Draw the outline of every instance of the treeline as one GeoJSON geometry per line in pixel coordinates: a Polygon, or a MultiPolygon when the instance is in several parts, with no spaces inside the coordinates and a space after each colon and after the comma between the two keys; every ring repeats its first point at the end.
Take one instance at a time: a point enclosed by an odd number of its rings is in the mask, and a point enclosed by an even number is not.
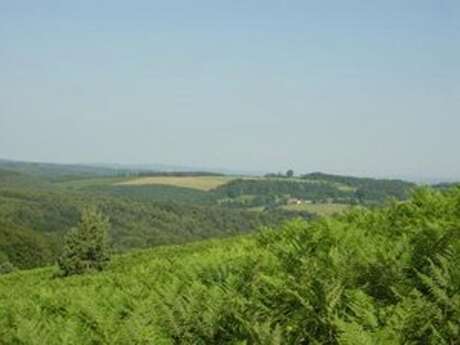
{"type": "Polygon", "coordinates": [[[164,244],[172,244],[251,231],[261,226],[277,224],[284,220],[298,215],[305,217],[309,214],[282,211],[258,213],[235,209],[229,209],[213,206],[202,206],[191,204],[180,204],[172,202],[143,202],[119,197],[55,190],[38,190],[31,188],[4,188],[0,189],[0,234],[0,250],[8,256],[13,264],[21,268],[39,266],[53,262],[60,249],[59,244],[62,237],[67,231],[78,223],[81,210],[91,204],[109,218],[111,223],[110,239],[113,250],[120,251],[136,248],[144,248],[164,244]],[[22,241],[24,246],[21,250],[17,244],[22,241]]]}
{"type": "Polygon", "coordinates": [[[30,268],[53,263],[59,250],[59,242],[56,237],[50,234],[42,233],[34,231],[29,228],[13,224],[9,221],[1,220],[0,223],[0,275],[3,267],[9,267],[9,270],[30,268]]]}
{"type": "Polygon", "coordinates": [[[379,203],[389,198],[395,198],[399,200],[402,200],[407,198],[412,190],[416,187],[416,184],[405,181],[393,179],[382,179],[344,176],[319,173],[312,173],[301,176],[303,180],[313,181],[335,183],[350,187],[354,189],[350,194],[353,199],[360,202],[368,202],[379,203]]]}
{"type": "Polygon", "coordinates": [[[305,183],[294,180],[264,179],[235,179],[226,184],[216,188],[215,192],[229,198],[235,198],[242,195],[251,195],[267,197],[271,197],[277,195],[289,195],[293,197],[311,200],[320,200],[330,198],[343,198],[349,195],[345,192],[340,190],[334,186],[328,183],[305,183]]]}
{"type": "Polygon", "coordinates": [[[20,173],[45,178],[52,182],[81,179],[89,178],[99,176],[106,176],[110,177],[123,176],[164,176],[183,177],[188,176],[192,177],[201,176],[224,176],[224,174],[206,171],[158,171],[146,168],[127,168],[123,166],[98,166],[78,164],[62,164],[35,162],[27,162],[6,160],[0,159],[0,177],[3,172],[16,173],[20,173]]]}
{"type": "Polygon", "coordinates": [[[300,178],[293,178],[237,179],[215,189],[214,192],[225,198],[230,198],[225,202],[230,205],[253,206],[272,204],[284,196],[306,200],[312,202],[328,202],[358,204],[378,204],[390,198],[405,200],[409,195],[410,191],[415,188],[415,184],[403,181],[337,176],[317,173],[305,175],[300,178]],[[237,200],[240,196],[255,196],[251,199],[237,200]]]}

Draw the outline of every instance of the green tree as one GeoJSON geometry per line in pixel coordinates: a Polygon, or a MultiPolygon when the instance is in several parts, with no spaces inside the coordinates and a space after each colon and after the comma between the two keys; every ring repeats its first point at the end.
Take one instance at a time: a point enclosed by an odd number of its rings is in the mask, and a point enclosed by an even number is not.
{"type": "Polygon", "coordinates": [[[286,172],[286,177],[291,178],[294,176],[294,171],[291,169],[286,172]]]}
{"type": "Polygon", "coordinates": [[[9,273],[14,271],[15,269],[14,265],[11,264],[9,260],[7,255],[0,251],[0,274],[4,274],[9,273]]]}
{"type": "Polygon", "coordinates": [[[102,271],[110,260],[110,252],[108,244],[108,232],[110,225],[108,219],[93,208],[82,210],[81,219],[77,228],[72,229],[66,237],[63,252],[58,260],[58,264],[61,275],[66,276],[76,274],[80,274],[91,271],[102,271]]]}

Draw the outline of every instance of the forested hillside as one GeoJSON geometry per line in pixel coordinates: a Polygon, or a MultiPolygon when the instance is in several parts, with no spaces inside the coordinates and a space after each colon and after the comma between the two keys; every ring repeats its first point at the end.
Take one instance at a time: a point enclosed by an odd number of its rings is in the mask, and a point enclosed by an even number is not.
{"type": "Polygon", "coordinates": [[[391,179],[381,179],[345,176],[335,175],[320,173],[312,173],[301,176],[303,180],[310,181],[316,181],[322,183],[334,183],[339,186],[345,186],[350,188],[349,190],[353,192],[353,197],[360,202],[380,202],[390,197],[391,197],[401,200],[407,198],[410,192],[415,186],[415,184],[406,181],[391,179]]]}
{"type": "Polygon", "coordinates": [[[165,244],[174,244],[253,231],[262,226],[275,226],[286,220],[298,217],[309,220],[314,214],[327,215],[341,212],[350,205],[378,205],[388,198],[404,199],[415,185],[403,181],[368,179],[320,174],[312,174],[301,177],[236,177],[204,172],[173,172],[125,171],[116,169],[70,165],[0,161],[0,261],[7,261],[19,268],[30,268],[54,262],[62,246],[62,236],[77,224],[82,209],[88,206],[94,206],[111,219],[110,241],[112,249],[116,252],[165,244]]]}
{"type": "Polygon", "coordinates": [[[290,198],[295,198],[305,201],[317,203],[323,203],[328,202],[365,205],[380,204],[391,197],[400,200],[406,199],[411,191],[417,186],[413,183],[397,180],[351,177],[316,173],[304,175],[300,178],[276,177],[269,177],[262,179],[236,179],[215,189],[216,193],[222,196],[224,202],[230,205],[247,206],[251,207],[265,205],[280,205],[284,203],[290,198]]]}
{"type": "MultiPolygon", "coordinates": [[[[201,192],[185,188],[161,186],[153,190],[143,186],[109,187],[110,191],[95,190],[63,187],[63,178],[57,180],[53,177],[60,174],[53,170],[51,175],[35,174],[35,170],[30,174],[20,171],[0,169],[0,264],[6,260],[18,268],[28,268],[53,263],[62,248],[62,237],[77,224],[82,209],[93,205],[111,219],[110,241],[112,249],[117,252],[137,248],[145,248],[163,244],[172,244],[253,231],[262,226],[278,224],[284,220],[298,216],[306,218],[310,217],[309,212],[295,212],[283,210],[273,210],[269,212],[252,212],[240,209],[229,209],[210,204],[203,205],[195,196],[201,192]]],[[[113,184],[114,177],[97,178],[92,175],[86,178],[78,176],[73,179],[69,176],[64,181],[72,186],[95,180],[113,184]]]]}
{"type": "Polygon", "coordinates": [[[117,256],[106,272],[66,278],[55,278],[56,267],[4,275],[0,279],[0,344],[7,344],[247,344],[328,344],[332,345],[407,344],[459,344],[460,334],[460,189],[446,191],[420,190],[407,202],[394,202],[387,207],[373,210],[357,209],[340,216],[307,222],[296,221],[252,235],[223,240],[214,240],[180,246],[164,247],[117,256]]]}

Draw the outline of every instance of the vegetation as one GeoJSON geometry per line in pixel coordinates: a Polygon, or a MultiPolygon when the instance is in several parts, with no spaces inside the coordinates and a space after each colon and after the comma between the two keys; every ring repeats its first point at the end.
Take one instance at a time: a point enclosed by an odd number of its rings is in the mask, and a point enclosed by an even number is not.
{"type": "Polygon", "coordinates": [[[294,204],[283,206],[282,208],[287,210],[296,211],[303,211],[307,212],[321,216],[330,216],[341,213],[345,211],[350,209],[352,206],[344,204],[332,203],[320,203],[316,204],[303,203],[299,204],[294,204]]]}
{"type": "Polygon", "coordinates": [[[406,202],[393,202],[386,207],[372,210],[355,209],[335,218],[326,218],[308,222],[294,221],[274,229],[267,229],[254,236],[208,241],[179,246],[164,247],[116,256],[105,272],[65,278],[53,278],[56,268],[14,272],[0,277],[0,344],[309,344],[392,344],[459,344],[460,334],[460,189],[443,192],[422,189],[406,202]]]}
{"type": "Polygon", "coordinates": [[[297,178],[290,172],[282,175],[263,178],[241,178],[201,172],[171,172],[127,171],[103,167],[67,166],[53,164],[0,161],[0,251],[6,255],[9,263],[20,269],[46,265],[55,261],[62,249],[64,234],[78,223],[81,210],[88,206],[96,207],[111,219],[110,244],[116,252],[165,244],[174,244],[253,231],[261,226],[276,225],[285,220],[297,217],[311,218],[312,213],[323,216],[334,213],[330,205],[337,209],[349,204],[379,204],[386,196],[395,196],[402,200],[411,184],[394,181],[385,181],[316,174],[297,178]],[[161,184],[137,185],[137,181],[148,181],[161,184]],[[387,185],[382,194],[378,190],[379,186],[387,185]],[[378,192],[363,192],[365,187],[378,192]],[[140,174],[149,176],[136,177],[140,174]]]}
{"type": "Polygon", "coordinates": [[[91,185],[78,190],[85,193],[98,194],[102,194],[110,196],[127,198],[128,199],[143,202],[161,202],[168,203],[172,202],[176,203],[198,205],[214,205],[216,202],[216,198],[214,194],[204,191],[196,189],[164,185],[109,185],[91,185]]]}
{"type": "Polygon", "coordinates": [[[66,236],[63,252],[57,261],[60,275],[67,276],[75,274],[80,274],[93,271],[100,271],[105,268],[110,258],[110,252],[108,244],[108,240],[109,220],[93,209],[85,209],[82,213],[80,222],[77,228],[72,229],[66,236]]]}
{"type": "Polygon", "coordinates": [[[273,205],[285,203],[289,197],[318,202],[323,202],[331,199],[338,200],[343,200],[345,203],[350,201],[351,194],[341,190],[335,186],[329,183],[312,183],[305,181],[294,179],[265,178],[267,179],[237,179],[215,189],[215,192],[220,194],[224,198],[234,199],[244,195],[250,195],[257,196],[246,206],[251,207],[263,205],[273,205]]]}
{"type": "Polygon", "coordinates": [[[34,231],[28,228],[19,226],[4,221],[0,221],[0,263],[6,267],[29,268],[46,265],[52,262],[58,250],[58,243],[55,238],[39,232],[34,231]]]}
{"type": "Polygon", "coordinates": [[[307,181],[315,181],[323,183],[331,183],[344,186],[349,187],[352,195],[351,196],[356,202],[363,203],[379,203],[384,201],[388,198],[395,198],[399,200],[403,200],[407,198],[410,192],[415,188],[415,184],[401,180],[379,179],[333,175],[321,173],[313,173],[302,176],[302,178],[307,181]]]}
{"type": "Polygon", "coordinates": [[[268,175],[266,179],[237,179],[219,187],[214,191],[226,198],[232,199],[228,203],[235,206],[234,200],[243,195],[250,195],[257,196],[250,203],[238,204],[240,206],[254,207],[264,205],[281,205],[291,198],[297,198],[311,202],[322,203],[371,204],[379,204],[390,198],[395,198],[402,201],[407,198],[411,190],[415,188],[415,184],[403,181],[340,176],[317,173],[305,175],[300,178],[293,178],[293,172],[287,174],[288,177],[284,177],[268,175]]]}
{"type": "Polygon", "coordinates": [[[135,185],[169,185],[173,186],[189,188],[201,190],[208,191],[217,187],[225,184],[234,178],[233,177],[225,176],[156,176],[152,177],[143,177],[125,182],[121,182],[116,185],[126,185],[130,186],[135,185]]]}
{"type": "Polygon", "coordinates": [[[14,265],[10,263],[8,256],[5,254],[1,252],[0,253],[0,274],[4,274],[13,272],[15,269],[14,265]]]}
{"type": "Polygon", "coordinates": [[[88,206],[96,207],[111,220],[110,238],[111,244],[116,252],[136,248],[144,248],[164,244],[180,243],[212,237],[219,237],[252,231],[261,226],[277,224],[284,220],[298,215],[309,216],[304,213],[283,211],[256,213],[239,209],[228,209],[220,207],[189,204],[142,202],[127,198],[87,193],[52,190],[13,188],[0,189],[0,250],[6,253],[14,265],[21,268],[40,266],[55,260],[61,249],[62,238],[67,231],[78,224],[81,210],[88,206]]]}
{"type": "Polygon", "coordinates": [[[46,175],[41,169],[39,174],[34,170],[27,175],[27,165],[18,171],[0,168],[0,250],[6,257],[9,263],[20,269],[47,265],[55,261],[62,251],[64,235],[78,224],[81,210],[87,207],[95,207],[111,219],[110,246],[117,252],[166,244],[182,243],[214,237],[222,237],[256,230],[260,226],[274,225],[293,217],[309,217],[309,213],[278,210],[256,213],[247,210],[221,207],[215,201],[213,194],[201,190],[171,186],[113,186],[114,183],[132,178],[113,176],[76,176],[72,179],[69,175],[59,174],[56,166],[52,166],[52,174],[46,175]]]}

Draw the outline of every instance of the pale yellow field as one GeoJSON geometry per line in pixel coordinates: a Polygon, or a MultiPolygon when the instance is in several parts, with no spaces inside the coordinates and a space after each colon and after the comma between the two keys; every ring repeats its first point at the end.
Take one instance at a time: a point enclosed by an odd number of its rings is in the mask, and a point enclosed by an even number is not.
{"type": "Polygon", "coordinates": [[[208,191],[217,187],[225,184],[234,179],[236,177],[228,176],[186,176],[182,177],[170,176],[155,176],[153,177],[142,177],[123,182],[116,183],[115,185],[135,186],[146,185],[165,185],[197,189],[205,191],[208,191]]]}

